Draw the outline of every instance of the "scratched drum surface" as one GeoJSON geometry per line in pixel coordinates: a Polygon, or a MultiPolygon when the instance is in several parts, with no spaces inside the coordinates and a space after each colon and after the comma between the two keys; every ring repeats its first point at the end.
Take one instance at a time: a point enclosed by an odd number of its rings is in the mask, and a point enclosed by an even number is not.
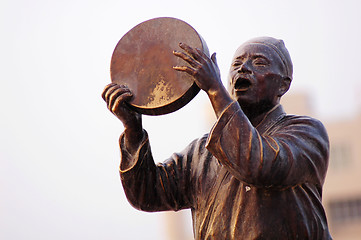
{"type": "Polygon", "coordinates": [[[126,85],[130,88],[134,95],[130,105],[134,107],[140,113],[151,115],[157,115],[166,114],[177,110],[185,105],[195,97],[199,90],[192,77],[185,73],[174,70],[172,66],[181,66],[188,65],[183,60],[173,55],[173,50],[181,51],[179,43],[185,43],[193,47],[198,48],[204,51],[209,55],[207,46],[201,36],[197,33],[195,29],[185,22],[178,19],[165,17],[152,19],[141,23],[134,27],[122,37],[116,46],[111,61],[111,80],[116,83],[126,85]]]}

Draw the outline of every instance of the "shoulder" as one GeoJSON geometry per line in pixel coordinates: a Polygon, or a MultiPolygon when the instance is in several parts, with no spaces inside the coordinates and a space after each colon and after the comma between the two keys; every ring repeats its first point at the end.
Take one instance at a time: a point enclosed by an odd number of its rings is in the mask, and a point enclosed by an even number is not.
{"type": "Polygon", "coordinates": [[[197,151],[199,153],[204,153],[202,152],[207,151],[206,148],[207,141],[209,134],[204,134],[203,136],[192,141],[187,147],[188,150],[197,151]]]}
{"type": "Polygon", "coordinates": [[[208,135],[209,134],[204,134],[202,137],[195,139],[185,146],[182,151],[173,153],[180,156],[187,156],[191,158],[192,158],[197,155],[201,155],[207,152],[206,146],[208,135]]]}
{"type": "Polygon", "coordinates": [[[307,126],[314,127],[322,129],[326,129],[325,128],[321,121],[317,119],[313,118],[309,116],[293,115],[286,114],[278,123],[278,125],[285,126],[307,126]]]}
{"type": "Polygon", "coordinates": [[[320,137],[328,141],[328,136],[327,131],[323,124],[320,120],[308,116],[292,115],[285,115],[278,123],[276,127],[277,128],[277,132],[293,132],[298,134],[307,135],[312,135],[320,137]]]}

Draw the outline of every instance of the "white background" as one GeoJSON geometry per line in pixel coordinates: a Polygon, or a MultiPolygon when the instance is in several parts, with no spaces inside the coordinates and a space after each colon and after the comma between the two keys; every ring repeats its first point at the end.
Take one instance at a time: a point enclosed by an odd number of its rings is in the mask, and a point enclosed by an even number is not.
{"type": "MultiPolygon", "coordinates": [[[[337,119],[343,116],[351,117],[360,109],[360,91],[361,18],[359,1],[332,1],[328,0],[278,1],[263,0],[253,1],[204,1],[190,0],[176,1],[144,0],[137,1],[107,0],[98,1],[72,0],[55,1],[37,0],[1,0],[0,5],[0,82],[0,235],[0,239],[164,239],[164,219],[160,213],[150,214],[136,211],[127,202],[120,183],[118,172],[119,157],[118,138],[122,130],[122,125],[107,109],[100,95],[105,85],[110,82],[109,68],[112,52],[119,39],[136,24],[154,17],[166,16],[179,18],[189,23],[204,37],[211,52],[216,52],[223,79],[226,83],[228,67],[234,52],[241,43],[251,38],[265,35],[283,39],[291,54],[294,65],[294,79],[291,91],[305,91],[312,94],[313,105],[321,120],[337,119]]],[[[189,105],[174,113],[164,116],[144,117],[144,124],[149,133],[155,159],[161,161],[176,151],[180,151],[192,140],[209,131],[211,126],[208,119],[209,103],[202,92],[189,105]]]]}

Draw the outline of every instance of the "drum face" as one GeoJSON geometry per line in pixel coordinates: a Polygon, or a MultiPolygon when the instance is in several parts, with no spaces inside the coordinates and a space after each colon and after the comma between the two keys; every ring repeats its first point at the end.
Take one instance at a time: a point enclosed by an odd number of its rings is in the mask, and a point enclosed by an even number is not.
{"type": "Polygon", "coordinates": [[[139,24],[132,29],[122,37],[115,48],[111,61],[111,78],[112,82],[122,85],[126,85],[132,90],[134,97],[130,103],[138,112],[150,115],[159,115],[169,113],[177,110],[187,104],[199,91],[192,77],[185,73],[174,70],[172,66],[184,66],[188,64],[172,54],[174,50],[182,51],[179,47],[179,43],[185,43],[192,47],[198,48],[204,51],[209,55],[207,46],[199,34],[188,24],[180,20],[173,18],[155,18],[139,24]]]}

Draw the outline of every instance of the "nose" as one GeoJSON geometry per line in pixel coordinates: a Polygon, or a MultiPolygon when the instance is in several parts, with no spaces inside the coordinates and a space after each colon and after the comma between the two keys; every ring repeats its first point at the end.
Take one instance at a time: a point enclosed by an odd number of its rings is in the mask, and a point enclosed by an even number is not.
{"type": "Polygon", "coordinates": [[[240,67],[239,66],[238,73],[251,73],[251,71],[249,67],[249,62],[248,61],[244,62],[240,67]]]}

